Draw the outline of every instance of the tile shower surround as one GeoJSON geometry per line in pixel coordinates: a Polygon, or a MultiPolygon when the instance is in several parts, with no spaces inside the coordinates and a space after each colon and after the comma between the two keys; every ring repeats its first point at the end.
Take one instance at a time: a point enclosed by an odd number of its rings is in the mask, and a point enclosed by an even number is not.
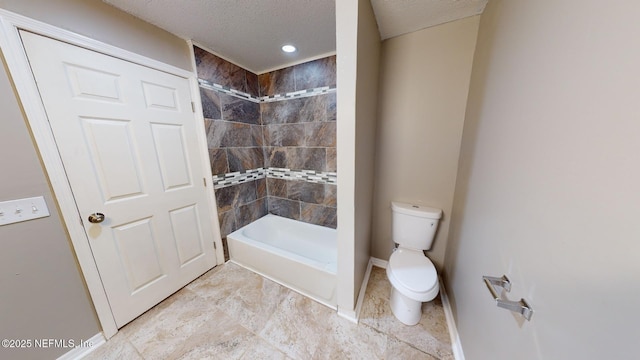
{"type": "Polygon", "coordinates": [[[229,233],[269,213],[336,228],[336,151],[335,134],[336,130],[335,57],[321,59],[264,74],[258,76],[194,46],[209,149],[221,230],[223,238],[229,233]]]}

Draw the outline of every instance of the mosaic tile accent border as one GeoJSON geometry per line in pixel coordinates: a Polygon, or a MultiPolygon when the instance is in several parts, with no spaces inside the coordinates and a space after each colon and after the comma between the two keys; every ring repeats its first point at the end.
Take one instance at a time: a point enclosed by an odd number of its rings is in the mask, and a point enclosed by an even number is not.
{"type": "Polygon", "coordinates": [[[247,93],[236,90],[229,87],[214,83],[208,81],[203,79],[198,79],[199,87],[220,92],[233,96],[254,102],[255,103],[260,103],[260,98],[247,93]]]}
{"type": "Polygon", "coordinates": [[[264,178],[275,178],[289,180],[295,180],[321,184],[328,184],[337,185],[337,172],[325,172],[310,170],[295,170],[280,168],[260,168],[239,172],[235,172],[217,175],[212,176],[214,189],[218,189],[264,178]]]}
{"type": "Polygon", "coordinates": [[[261,179],[266,177],[266,170],[263,168],[257,168],[244,171],[227,173],[218,175],[213,175],[212,180],[213,178],[214,189],[218,189],[250,181],[261,179]]]}
{"type": "Polygon", "coordinates": [[[303,180],[309,182],[323,184],[337,184],[337,172],[324,172],[312,170],[293,170],[282,168],[271,168],[267,168],[267,178],[278,178],[288,180],[303,180]]]}
{"type": "Polygon", "coordinates": [[[286,94],[278,94],[270,96],[264,96],[260,98],[260,103],[280,101],[285,100],[296,98],[301,98],[314,96],[324,94],[336,92],[338,90],[335,88],[331,88],[327,86],[322,87],[298,91],[285,93],[286,94]]]}
{"type": "Polygon", "coordinates": [[[257,97],[250,94],[233,89],[229,87],[218,84],[212,83],[206,80],[198,79],[199,86],[203,88],[220,92],[256,103],[274,102],[296,98],[301,98],[336,92],[337,88],[331,88],[327,86],[316,88],[285,93],[286,94],[278,94],[269,96],[257,97]]]}

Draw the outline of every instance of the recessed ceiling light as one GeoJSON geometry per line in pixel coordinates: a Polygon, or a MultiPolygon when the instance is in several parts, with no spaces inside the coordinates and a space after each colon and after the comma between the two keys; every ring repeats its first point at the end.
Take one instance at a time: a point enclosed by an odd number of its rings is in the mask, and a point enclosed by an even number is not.
{"type": "Polygon", "coordinates": [[[282,46],[281,50],[287,53],[292,53],[296,51],[298,49],[294,46],[289,44],[282,46]]]}

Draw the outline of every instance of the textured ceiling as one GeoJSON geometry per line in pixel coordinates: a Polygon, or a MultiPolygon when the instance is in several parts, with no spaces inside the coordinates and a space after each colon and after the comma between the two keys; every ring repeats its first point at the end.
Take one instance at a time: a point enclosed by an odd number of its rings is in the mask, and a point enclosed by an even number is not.
{"type": "Polygon", "coordinates": [[[371,0],[382,40],[433,26],[482,13],[486,5],[488,0],[371,0]]]}
{"type": "Polygon", "coordinates": [[[336,48],[335,27],[335,0],[181,0],[103,0],[103,1],[183,38],[190,39],[226,59],[258,74],[292,64],[334,53],[336,48]],[[286,43],[294,44],[299,50],[293,54],[284,53],[279,49],[286,43]]]}
{"type": "MultiPolygon", "coordinates": [[[[336,44],[335,23],[335,2],[344,0],[146,0],[103,0],[103,1],[183,38],[189,39],[228,60],[258,74],[335,53],[336,44]],[[279,49],[286,43],[295,44],[299,49],[295,54],[285,54],[279,49]]],[[[488,0],[371,0],[382,39],[388,38],[481,13],[488,0]]]]}

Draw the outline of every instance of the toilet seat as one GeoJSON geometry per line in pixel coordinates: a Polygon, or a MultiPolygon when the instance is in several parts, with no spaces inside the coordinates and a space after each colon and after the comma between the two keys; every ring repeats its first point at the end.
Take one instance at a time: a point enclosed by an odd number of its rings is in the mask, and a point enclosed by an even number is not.
{"type": "Polygon", "coordinates": [[[416,301],[425,302],[432,300],[438,294],[439,288],[438,276],[434,265],[421,251],[399,248],[390,256],[386,272],[390,282],[394,288],[405,296],[416,301]]]}

